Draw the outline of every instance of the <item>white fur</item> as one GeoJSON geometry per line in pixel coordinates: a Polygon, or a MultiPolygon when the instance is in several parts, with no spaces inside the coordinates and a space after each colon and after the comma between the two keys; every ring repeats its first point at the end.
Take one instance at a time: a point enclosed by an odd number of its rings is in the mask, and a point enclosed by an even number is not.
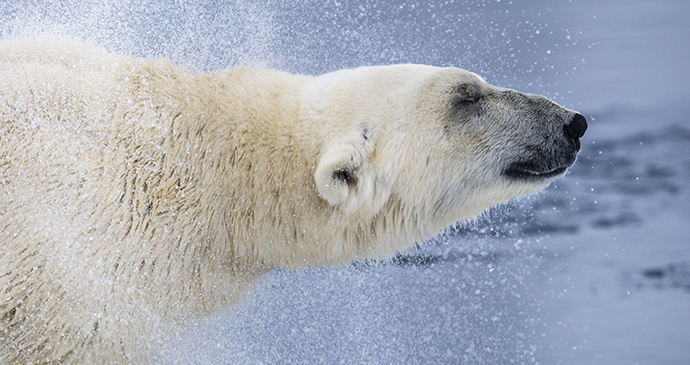
{"type": "MultiPolygon", "coordinates": [[[[383,258],[413,246],[459,220],[471,218],[493,204],[543,189],[550,181],[511,181],[500,174],[508,162],[521,154],[523,140],[545,140],[529,133],[533,130],[551,133],[560,129],[513,116],[533,113],[494,96],[484,116],[450,116],[453,85],[468,85],[484,93],[501,91],[468,71],[413,65],[374,67],[342,71],[314,78],[267,70],[237,69],[201,75],[161,60],[142,60],[111,54],[99,48],[58,39],[0,42],[0,363],[139,363],[157,347],[148,335],[155,328],[194,319],[238,301],[262,274],[276,267],[295,268],[309,265],[346,264],[356,259],[383,258]],[[336,179],[339,170],[348,171],[349,183],[336,179]]],[[[566,119],[570,112],[554,106],[553,114],[566,119]]]]}

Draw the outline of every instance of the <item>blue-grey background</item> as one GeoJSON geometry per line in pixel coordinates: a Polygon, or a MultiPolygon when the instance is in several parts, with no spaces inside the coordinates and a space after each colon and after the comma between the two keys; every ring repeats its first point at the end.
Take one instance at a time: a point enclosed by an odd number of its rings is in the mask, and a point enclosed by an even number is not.
{"type": "Polygon", "coordinates": [[[690,142],[690,73],[687,65],[690,58],[690,2],[683,0],[601,0],[287,1],[175,1],[169,0],[77,1],[6,0],[0,3],[0,37],[9,38],[49,32],[92,41],[115,51],[143,57],[165,57],[203,72],[245,64],[315,74],[351,67],[409,62],[462,67],[482,75],[489,83],[545,95],[585,115],[590,123],[577,166],[543,193],[495,208],[476,222],[460,223],[418,250],[403,253],[387,263],[357,263],[345,268],[312,268],[296,271],[272,271],[261,281],[251,298],[185,332],[175,342],[164,345],[159,358],[165,364],[373,364],[690,364],[690,142]]]}

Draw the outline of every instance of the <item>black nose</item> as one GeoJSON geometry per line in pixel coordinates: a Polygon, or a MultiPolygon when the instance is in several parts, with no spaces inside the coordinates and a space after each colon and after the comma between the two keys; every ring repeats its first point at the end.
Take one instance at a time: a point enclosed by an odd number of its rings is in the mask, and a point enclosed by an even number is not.
{"type": "Polygon", "coordinates": [[[574,116],[570,123],[566,126],[566,130],[569,137],[574,139],[581,138],[584,134],[587,128],[587,123],[586,119],[579,113],[574,115],[574,116]]]}
{"type": "Polygon", "coordinates": [[[587,128],[587,122],[584,116],[578,113],[576,113],[570,123],[564,127],[567,134],[574,142],[577,150],[581,149],[580,148],[580,143],[579,139],[583,136],[587,128]]]}

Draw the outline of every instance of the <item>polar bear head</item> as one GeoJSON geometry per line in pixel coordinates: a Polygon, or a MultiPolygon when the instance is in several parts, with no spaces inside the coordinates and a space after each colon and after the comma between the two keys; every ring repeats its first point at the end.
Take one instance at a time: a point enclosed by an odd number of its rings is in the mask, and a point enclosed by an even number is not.
{"type": "Polygon", "coordinates": [[[319,195],[333,207],[347,214],[356,214],[367,220],[394,206],[409,220],[414,220],[424,234],[433,234],[450,224],[475,216],[489,207],[514,197],[538,192],[564,173],[575,161],[587,125],[584,117],[543,97],[492,86],[473,73],[455,68],[439,68],[417,65],[397,65],[340,71],[319,77],[306,88],[304,96],[307,105],[304,112],[320,131],[321,153],[313,176],[319,195]]]}

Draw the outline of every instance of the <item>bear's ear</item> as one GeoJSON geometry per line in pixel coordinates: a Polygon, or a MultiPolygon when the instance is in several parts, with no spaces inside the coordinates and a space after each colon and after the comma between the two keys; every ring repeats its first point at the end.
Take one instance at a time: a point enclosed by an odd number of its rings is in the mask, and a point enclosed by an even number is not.
{"type": "Polygon", "coordinates": [[[318,192],[320,196],[333,206],[344,208],[348,210],[355,208],[362,196],[357,196],[369,189],[363,189],[364,185],[368,185],[365,180],[363,164],[363,159],[360,152],[353,144],[347,143],[332,146],[322,155],[315,172],[315,181],[318,192]]]}

